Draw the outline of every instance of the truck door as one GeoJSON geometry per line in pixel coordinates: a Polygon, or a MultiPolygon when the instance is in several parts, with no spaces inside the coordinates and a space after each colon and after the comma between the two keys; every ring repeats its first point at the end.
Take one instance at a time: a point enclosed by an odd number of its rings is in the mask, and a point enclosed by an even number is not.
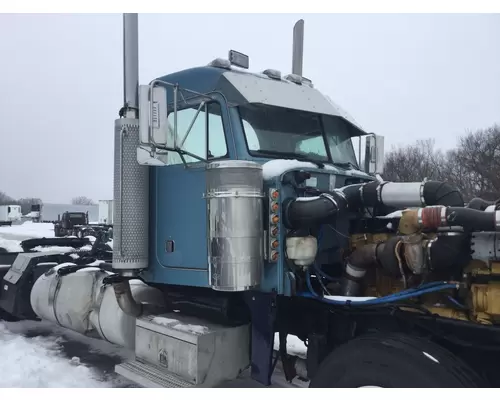
{"type": "MultiPolygon", "coordinates": [[[[152,208],[150,214],[152,241],[156,242],[155,257],[160,266],[154,273],[154,280],[183,285],[189,278],[189,284],[193,285],[193,273],[199,271],[200,280],[198,286],[208,286],[207,237],[207,223],[206,202],[203,196],[206,184],[205,177],[205,163],[189,156],[184,156],[187,167],[177,153],[170,153],[168,166],[154,168],[151,177],[152,208]]],[[[229,149],[228,142],[233,143],[228,131],[228,116],[226,106],[217,101],[211,101],[197,113],[199,104],[192,104],[188,107],[177,109],[177,146],[197,156],[211,161],[229,157],[229,149]]],[[[174,115],[172,111],[168,117],[169,123],[174,127],[174,115]]]]}

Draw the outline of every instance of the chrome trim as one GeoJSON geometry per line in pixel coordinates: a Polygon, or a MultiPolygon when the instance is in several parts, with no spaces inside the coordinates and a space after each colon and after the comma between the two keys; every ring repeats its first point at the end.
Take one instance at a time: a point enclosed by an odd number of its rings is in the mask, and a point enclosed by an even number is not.
{"type": "Polygon", "coordinates": [[[366,270],[356,267],[348,263],[347,263],[345,268],[345,272],[352,277],[357,278],[361,278],[365,276],[366,274],[366,270]]]}
{"type": "Polygon", "coordinates": [[[447,219],[446,215],[447,207],[442,207],[441,210],[440,218],[441,220],[441,225],[446,226],[447,224],[447,219]]]}
{"type": "Polygon", "coordinates": [[[420,199],[422,205],[425,206],[426,204],[424,196],[424,188],[426,181],[424,180],[421,184],[419,189],[420,199]]]}
{"type": "Polygon", "coordinates": [[[423,224],[422,215],[422,211],[423,213],[424,208],[419,208],[417,212],[417,221],[420,226],[424,225],[423,224]]]}
{"type": "Polygon", "coordinates": [[[338,205],[337,201],[333,198],[333,196],[327,193],[323,193],[319,196],[322,197],[323,197],[329,200],[334,204],[337,209],[339,208],[338,205]]]}

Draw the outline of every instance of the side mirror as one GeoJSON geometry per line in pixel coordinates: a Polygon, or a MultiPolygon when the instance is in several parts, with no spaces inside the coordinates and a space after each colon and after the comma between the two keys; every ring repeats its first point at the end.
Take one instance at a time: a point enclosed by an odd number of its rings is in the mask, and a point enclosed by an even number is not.
{"type": "Polygon", "coordinates": [[[382,174],[384,169],[384,137],[379,135],[372,134],[372,135],[366,137],[365,151],[364,162],[364,171],[370,174],[382,174]]]}
{"type": "Polygon", "coordinates": [[[167,89],[163,86],[139,85],[139,127],[140,145],[137,149],[137,160],[139,164],[159,166],[166,165],[168,151],[156,148],[159,147],[173,147],[173,134],[172,130],[169,126],[167,118],[167,89]]]}

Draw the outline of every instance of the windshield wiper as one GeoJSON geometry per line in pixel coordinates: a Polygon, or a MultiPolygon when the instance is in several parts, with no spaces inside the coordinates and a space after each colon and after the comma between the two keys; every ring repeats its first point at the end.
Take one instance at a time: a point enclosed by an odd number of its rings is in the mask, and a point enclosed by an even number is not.
{"type": "Polygon", "coordinates": [[[332,164],[339,167],[344,168],[356,169],[357,171],[358,167],[355,164],[349,161],[345,162],[333,162],[332,164]]]}
{"type": "Polygon", "coordinates": [[[322,162],[309,157],[292,152],[287,152],[275,151],[260,149],[258,150],[251,150],[251,152],[266,155],[275,155],[273,156],[281,155],[294,158],[301,161],[305,161],[313,163],[319,167],[321,169],[325,168],[325,164],[322,162]]]}

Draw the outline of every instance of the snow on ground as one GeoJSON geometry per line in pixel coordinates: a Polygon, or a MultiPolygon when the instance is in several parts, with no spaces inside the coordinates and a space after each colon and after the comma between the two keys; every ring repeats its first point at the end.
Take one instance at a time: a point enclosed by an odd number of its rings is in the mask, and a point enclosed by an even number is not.
{"type": "Polygon", "coordinates": [[[0,248],[4,248],[7,252],[22,252],[22,249],[20,245],[20,241],[18,240],[5,239],[0,236],[0,248]]]}
{"type": "MultiPolygon", "coordinates": [[[[11,322],[0,321],[0,388],[5,387],[63,387],[67,388],[88,387],[135,387],[132,383],[114,373],[114,366],[133,357],[133,352],[99,339],[93,339],[65,329],[48,322],[35,322],[31,321],[11,322]]],[[[11,252],[22,251],[19,242],[31,238],[54,237],[53,224],[25,222],[11,227],[0,227],[0,246],[11,252]]],[[[287,339],[287,353],[305,358],[306,350],[304,343],[295,336],[289,335],[287,339]]],[[[289,383],[285,381],[283,373],[278,365],[273,377],[273,387],[302,387],[306,384],[299,382],[289,383]]],[[[243,376],[234,381],[228,383],[222,387],[261,387],[258,383],[249,379],[247,370],[243,376]]],[[[73,249],[60,247],[37,247],[36,251],[67,251],[73,249]]],[[[274,347],[277,351],[279,347],[279,337],[276,333],[274,347]]],[[[112,241],[107,243],[112,247],[112,241]]]]}
{"type": "MultiPolygon", "coordinates": [[[[297,337],[293,335],[288,335],[286,340],[287,344],[287,354],[301,358],[305,359],[307,352],[307,348],[303,341],[297,337]]],[[[274,350],[277,351],[279,350],[280,341],[279,338],[279,333],[275,333],[274,346],[274,350]]]]}
{"type": "Polygon", "coordinates": [[[27,239],[33,238],[54,237],[54,227],[52,223],[34,223],[30,221],[27,221],[20,225],[4,226],[0,227],[0,236],[4,239],[17,240],[21,241],[27,239]]]}
{"type": "Polygon", "coordinates": [[[76,356],[69,357],[65,352],[63,337],[51,334],[31,336],[25,333],[30,330],[20,333],[18,328],[22,328],[22,324],[18,325],[0,322],[0,349],[1,353],[0,362],[0,387],[38,388],[45,387],[57,388],[62,387],[68,388],[101,387],[112,387],[116,384],[100,371],[95,368],[83,364],[80,357],[76,356]]]}

